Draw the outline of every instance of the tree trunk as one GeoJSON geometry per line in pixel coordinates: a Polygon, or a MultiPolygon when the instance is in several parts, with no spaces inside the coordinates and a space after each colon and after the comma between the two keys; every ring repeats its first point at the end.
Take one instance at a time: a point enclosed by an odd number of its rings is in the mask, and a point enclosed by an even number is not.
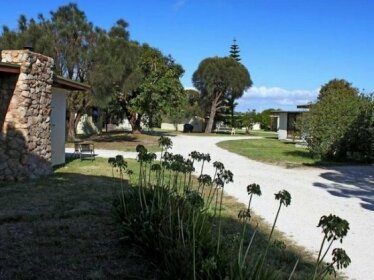
{"type": "Polygon", "coordinates": [[[223,93],[218,91],[212,101],[211,107],[210,114],[207,126],[206,125],[205,133],[211,133],[213,128],[214,120],[218,107],[221,103],[221,98],[223,95],[223,93]]]}
{"type": "Polygon", "coordinates": [[[75,120],[75,114],[77,113],[72,110],[69,110],[69,117],[68,128],[68,132],[67,139],[73,141],[77,140],[76,139],[75,120]]]}
{"type": "Polygon", "coordinates": [[[83,114],[70,110],[69,109],[69,113],[68,132],[68,140],[73,141],[74,141],[77,139],[76,134],[77,127],[79,122],[82,115],[83,114]]]}
{"type": "Polygon", "coordinates": [[[229,103],[231,116],[231,127],[235,127],[234,120],[234,114],[235,104],[235,100],[233,96],[231,96],[230,99],[229,103]]]}
{"type": "Polygon", "coordinates": [[[136,113],[132,113],[130,114],[126,114],[129,122],[132,128],[132,133],[135,134],[141,134],[141,115],[136,113]]]}
{"type": "Polygon", "coordinates": [[[133,135],[134,134],[141,134],[141,119],[142,115],[132,111],[127,107],[128,103],[126,101],[120,100],[120,102],[121,106],[125,113],[126,117],[131,125],[133,135]]]}
{"type": "Polygon", "coordinates": [[[205,133],[211,133],[212,131],[213,126],[214,122],[215,115],[217,110],[217,103],[215,99],[212,103],[210,113],[209,119],[205,130],[205,133]]]}
{"type": "Polygon", "coordinates": [[[75,114],[74,123],[74,133],[76,137],[76,135],[77,127],[82,116],[82,113],[78,112],[75,114]]]}

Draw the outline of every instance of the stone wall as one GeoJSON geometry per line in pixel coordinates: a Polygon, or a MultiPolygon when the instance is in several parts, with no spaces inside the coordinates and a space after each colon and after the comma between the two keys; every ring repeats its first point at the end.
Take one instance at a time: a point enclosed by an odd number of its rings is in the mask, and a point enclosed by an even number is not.
{"type": "MultiPolygon", "coordinates": [[[[52,170],[51,161],[51,127],[50,122],[53,74],[52,68],[54,63],[53,59],[27,50],[11,51],[1,51],[1,62],[12,63],[20,65],[20,73],[14,87],[12,89],[12,81],[10,77],[7,82],[1,84],[1,91],[8,93],[12,93],[8,107],[4,106],[0,106],[0,116],[4,114],[6,108],[5,118],[2,128],[0,138],[0,180],[21,180],[27,178],[35,178],[51,174],[52,170]]],[[[6,76],[2,75],[2,79],[6,81],[6,76]]]]}

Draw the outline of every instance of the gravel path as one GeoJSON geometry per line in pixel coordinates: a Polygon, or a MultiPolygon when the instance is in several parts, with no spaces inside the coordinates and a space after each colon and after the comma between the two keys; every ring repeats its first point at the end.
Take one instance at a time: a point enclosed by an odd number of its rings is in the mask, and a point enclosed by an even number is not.
{"type": "MultiPolygon", "coordinates": [[[[322,237],[321,229],[316,227],[321,215],[335,214],[349,221],[350,225],[350,230],[342,245],[337,243],[336,246],[343,247],[351,258],[353,263],[345,271],[349,279],[366,280],[374,279],[374,268],[373,264],[374,252],[373,236],[374,232],[374,166],[351,166],[320,168],[295,168],[291,169],[262,163],[231,153],[216,146],[217,142],[239,138],[230,136],[218,137],[178,136],[173,138],[173,153],[179,153],[186,156],[193,150],[211,154],[212,161],[221,161],[226,167],[234,173],[234,183],[227,185],[225,191],[245,204],[249,200],[246,191],[246,186],[251,183],[259,183],[262,189],[262,197],[254,199],[252,203],[253,209],[269,223],[273,222],[278,205],[274,198],[274,193],[286,188],[292,195],[292,201],[289,207],[283,209],[278,220],[277,228],[300,245],[317,254],[322,237]]],[[[116,155],[117,151],[109,151],[95,150],[99,156],[107,157],[116,155]]],[[[211,164],[204,166],[205,173],[213,174],[213,168],[211,164]]],[[[136,158],[136,153],[129,153],[117,152],[128,158],[136,158]]]]}

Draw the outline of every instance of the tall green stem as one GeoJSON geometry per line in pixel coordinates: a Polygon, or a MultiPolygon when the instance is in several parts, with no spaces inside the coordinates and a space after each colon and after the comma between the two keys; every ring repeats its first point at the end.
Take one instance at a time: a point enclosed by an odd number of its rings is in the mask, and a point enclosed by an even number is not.
{"type": "Polygon", "coordinates": [[[271,238],[273,234],[278,217],[281,209],[282,203],[280,203],[279,206],[274,222],[269,236],[268,241],[264,254],[262,258],[261,263],[259,270],[258,269],[259,274],[258,277],[261,274],[262,268],[264,264],[270,245],[271,238]]]}
{"type": "Polygon", "coordinates": [[[221,228],[222,223],[222,219],[221,214],[222,208],[223,194],[224,190],[222,186],[222,188],[220,201],[219,214],[219,224],[218,233],[217,250],[217,255],[218,255],[220,247],[221,228]]]}
{"type": "Polygon", "coordinates": [[[319,266],[319,262],[323,248],[324,244],[326,240],[326,235],[325,235],[322,241],[318,256],[316,263],[313,279],[314,280],[316,278],[319,266]]]}

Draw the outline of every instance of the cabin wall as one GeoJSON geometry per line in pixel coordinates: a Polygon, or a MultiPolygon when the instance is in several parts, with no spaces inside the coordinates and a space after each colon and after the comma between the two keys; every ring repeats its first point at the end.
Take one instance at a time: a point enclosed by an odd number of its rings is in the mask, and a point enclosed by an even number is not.
{"type": "Polygon", "coordinates": [[[4,78],[5,75],[2,76],[2,91],[6,91],[8,95],[7,100],[9,104],[0,106],[0,115],[4,117],[1,124],[0,143],[0,180],[22,180],[28,178],[35,178],[47,175],[52,172],[51,158],[51,128],[50,121],[52,92],[53,74],[52,70],[54,63],[53,59],[27,50],[10,51],[4,50],[1,53],[1,62],[7,63],[11,63],[20,65],[20,73],[17,78],[4,78]],[[3,88],[3,84],[8,86],[3,88]]]}

